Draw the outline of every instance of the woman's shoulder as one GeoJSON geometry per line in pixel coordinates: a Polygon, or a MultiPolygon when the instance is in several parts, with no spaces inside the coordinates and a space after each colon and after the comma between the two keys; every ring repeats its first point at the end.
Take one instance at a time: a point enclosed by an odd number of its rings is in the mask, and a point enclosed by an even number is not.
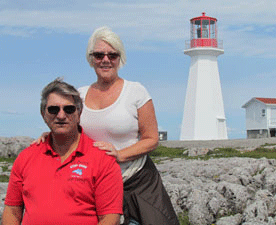
{"type": "Polygon", "coordinates": [[[90,86],[88,85],[86,86],[85,86],[78,88],[78,90],[80,94],[81,98],[85,98],[87,92],[90,86]]]}
{"type": "Polygon", "coordinates": [[[130,101],[134,101],[137,107],[138,108],[139,108],[144,105],[147,101],[151,99],[151,97],[148,91],[147,90],[140,82],[126,81],[126,86],[127,92],[126,90],[127,99],[130,101]]]}
{"type": "Polygon", "coordinates": [[[124,80],[124,83],[125,81],[127,87],[132,90],[146,90],[146,88],[141,83],[136,81],[132,81],[124,80]]]}
{"type": "Polygon", "coordinates": [[[80,92],[83,92],[88,90],[90,86],[88,84],[87,86],[83,86],[78,88],[79,93],[80,92]]]}

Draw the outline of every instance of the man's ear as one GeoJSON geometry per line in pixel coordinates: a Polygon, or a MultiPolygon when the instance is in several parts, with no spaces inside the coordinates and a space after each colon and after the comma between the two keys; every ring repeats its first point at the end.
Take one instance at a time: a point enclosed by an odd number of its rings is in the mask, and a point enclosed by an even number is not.
{"type": "Polygon", "coordinates": [[[42,112],[41,110],[41,115],[44,121],[45,122],[46,122],[45,119],[45,112],[42,112]]]}
{"type": "Polygon", "coordinates": [[[78,116],[79,116],[78,120],[78,124],[80,124],[80,118],[82,111],[82,110],[79,111],[78,109],[78,116]]]}
{"type": "Polygon", "coordinates": [[[79,116],[80,116],[82,112],[82,108],[79,112],[79,116]]]}

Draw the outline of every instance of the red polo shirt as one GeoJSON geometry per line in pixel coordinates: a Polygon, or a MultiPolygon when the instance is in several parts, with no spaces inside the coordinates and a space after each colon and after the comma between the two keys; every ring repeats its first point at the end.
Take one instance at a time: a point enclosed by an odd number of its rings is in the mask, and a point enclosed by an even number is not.
{"type": "Polygon", "coordinates": [[[79,224],[89,224],[96,225],[98,221],[97,215],[114,214],[122,214],[123,192],[123,185],[121,175],[121,170],[114,157],[108,156],[105,152],[93,147],[93,141],[82,132],[78,147],[62,164],[59,156],[54,152],[49,143],[49,137],[46,142],[39,145],[32,145],[21,152],[15,161],[12,170],[5,201],[5,205],[20,206],[24,205],[25,211],[23,218],[22,224],[51,224],[55,225],[60,224],[72,225],[79,224]]]}

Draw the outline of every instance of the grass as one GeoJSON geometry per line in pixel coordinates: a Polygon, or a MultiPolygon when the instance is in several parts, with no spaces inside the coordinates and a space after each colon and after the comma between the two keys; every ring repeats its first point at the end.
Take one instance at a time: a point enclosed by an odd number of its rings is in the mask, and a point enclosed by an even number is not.
{"type": "Polygon", "coordinates": [[[8,166],[2,166],[2,168],[3,172],[7,172],[8,170],[8,166]]]}
{"type": "Polygon", "coordinates": [[[179,214],[178,217],[180,224],[181,225],[190,225],[188,214],[188,211],[184,211],[184,212],[179,214]]]}
{"type": "Polygon", "coordinates": [[[16,158],[17,157],[12,157],[8,158],[0,157],[0,162],[4,162],[13,163],[16,158]]]}
{"type": "Polygon", "coordinates": [[[264,148],[264,146],[262,146],[254,150],[255,151],[238,150],[231,148],[218,148],[208,152],[206,155],[191,157],[190,158],[187,154],[183,154],[183,152],[187,149],[182,149],[163,147],[165,146],[158,146],[156,150],[150,153],[150,155],[154,160],[154,161],[158,163],[159,162],[161,157],[171,158],[198,159],[207,160],[213,158],[220,158],[237,157],[260,158],[276,159],[276,150],[275,148],[271,149],[264,148]]]}
{"type": "MultiPolygon", "coordinates": [[[[0,162],[2,162],[13,163],[15,159],[15,157],[9,158],[0,157],[0,162]]],[[[9,176],[5,175],[0,175],[0,182],[9,182],[9,176]]],[[[2,166],[2,170],[3,172],[7,172],[8,170],[8,166],[2,166]]]]}
{"type": "Polygon", "coordinates": [[[175,158],[179,158],[183,156],[183,151],[186,149],[169,148],[162,146],[158,146],[157,149],[150,153],[150,156],[153,157],[164,157],[175,158]]]}
{"type": "Polygon", "coordinates": [[[9,182],[9,176],[5,175],[0,175],[0,182],[9,182]]]}

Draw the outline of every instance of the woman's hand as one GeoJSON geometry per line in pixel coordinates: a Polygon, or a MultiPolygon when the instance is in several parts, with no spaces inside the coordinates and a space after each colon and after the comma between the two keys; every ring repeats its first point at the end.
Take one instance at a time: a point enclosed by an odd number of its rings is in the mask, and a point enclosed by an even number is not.
{"type": "Polygon", "coordinates": [[[46,139],[50,132],[46,132],[42,133],[42,134],[38,139],[34,140],[31,144],[35,144],[39,145],[41,142],[45,142],[46,139]]]}
{"type": "Polygon", "coordinates": [[[119,155],[119,151],[117,151],[115,147],[111,143],[105,142],[99,141],[101,142],[94,142],[94,146],[100,148],[98,149],[107,151],[106,154],[112,156],[116,158],[117,162],[120,162],[119,155]]]}

